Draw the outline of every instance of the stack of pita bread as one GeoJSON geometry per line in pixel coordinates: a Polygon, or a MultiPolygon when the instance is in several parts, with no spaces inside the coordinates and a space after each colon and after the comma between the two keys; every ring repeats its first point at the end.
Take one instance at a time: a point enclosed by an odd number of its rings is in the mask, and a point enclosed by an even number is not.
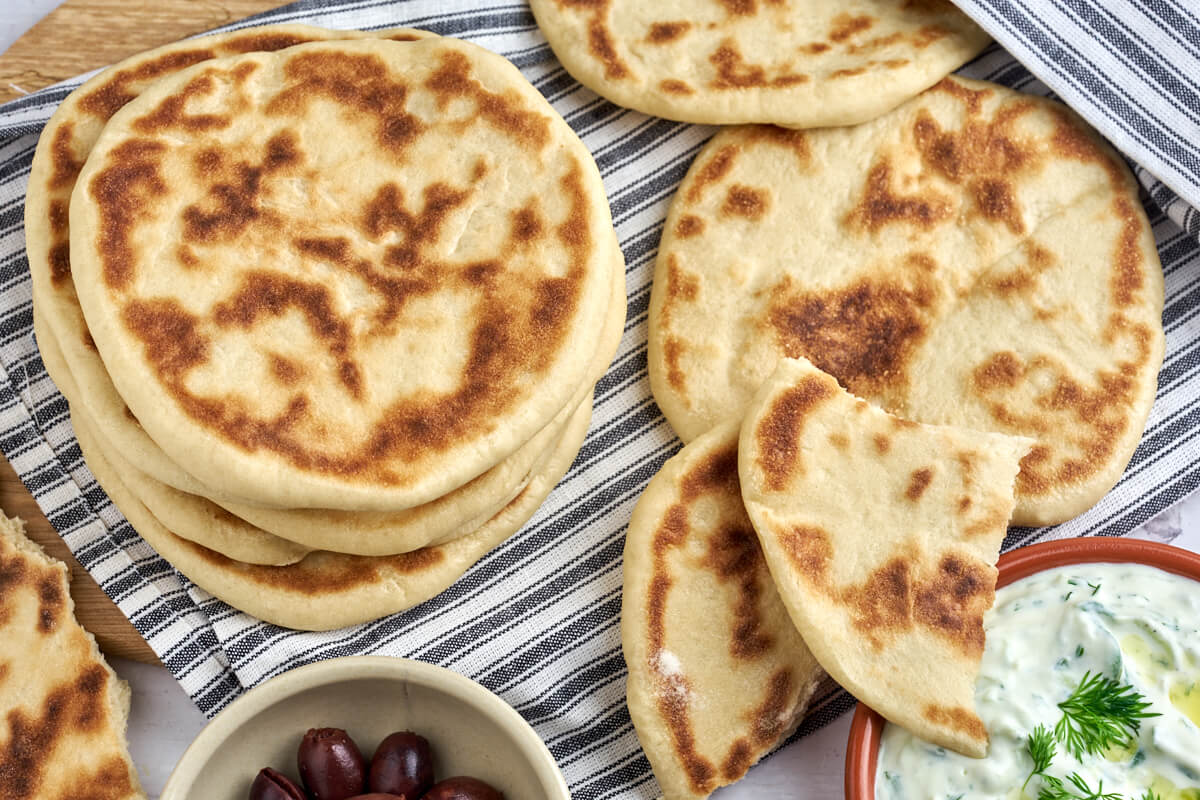
{"type": "Polygon", "coordinates": [[[508,61],[471,44],[409,30],[365,34],[287,25],[192,39],[133,57],[84,84],[64,102],[45,129],[34,160],[26,210],[27,245],[34,287],[35,330],[47,369],[68,400],[84,456],[100,484],[143,537],[181,572],[214,595],[269,622],[312,631],[344,626],[405,609],[438,593],[529,519],[572,463],[589,425],[592,388],[614,356],[625,319],[624,264],[593,158],[563,120],[508,61]]]}
{"type": "Polygon", "coordinates": [[[129,688],[106,663],[91,634],[75,621],[66,565],[47,556],[38,545],[25,536],[23,521],[0,515],[0,640],[5,644],[0,666],[0,709],[0,797],[33,799],[101,797],[122,800],[145,799],[125,739],[130,702],[129,688]]]}
{"type": "Polygon", "coordinates": [[[622,627],[631,717],[667,799],[701,797],[736,779],[793,728],[823,671],[888,718],[943,746],[980,757],[988,736],[973,709],[973,686],[983,648],[982,614],[993,601],[996,562],[1007,524],[1056,525],[1092,507],[1119,479],[1145,429],[1163,355],[1163,275],[1135,182],[1119,155],[1061,104],[948,74],[985,47],[988,36],[944,0],[674,0],[650,4],[624,0],[530,0],[539,24],[562,63],[577,79],[616,103],[676,120],[739,125],[718,133],[700,153],[672,202],[657,258],[648,320],[650,384],[656,400],[686,446],[648,486],[628,528],[622,627]]]}

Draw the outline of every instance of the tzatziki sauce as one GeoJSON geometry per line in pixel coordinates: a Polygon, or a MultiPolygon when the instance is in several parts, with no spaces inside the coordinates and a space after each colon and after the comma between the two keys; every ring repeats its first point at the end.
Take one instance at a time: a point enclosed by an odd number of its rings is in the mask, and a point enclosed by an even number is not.
{"type": "Polygon", "coordinates": [[[969,758],[921,740],[895,724],[885,725],[877,760],[875,800],[1036,800],[1058,780],[1062,792],[1048,797],[1118,797],[1124,800],[1200,800],[1200,583],[1147,566],[1135,564],[1082,564],[1042,571],[997,590],[995,606],[985,616],[986,643],[976,690],[976,710],[990,734],[989,754],[983,759],[969,758]],[[1052,759],[1042,774],[1036,774],[1028,737],[1040,726],[1048,739],[1064,719],[1063,703],[1076,696],[1088,675],[1131,687],[1148,705],[1137,722],[1137,732],[1093,755],[1085,751],[1077,759],[1063,741],[1056,740],[1052,759]]]}

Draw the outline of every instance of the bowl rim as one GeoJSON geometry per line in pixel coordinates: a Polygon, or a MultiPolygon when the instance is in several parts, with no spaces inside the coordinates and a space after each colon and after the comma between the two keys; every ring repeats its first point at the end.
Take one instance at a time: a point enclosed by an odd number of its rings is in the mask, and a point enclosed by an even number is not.
{"type": "Polygon", "coordinates": [[[570,800],[570,793],[557,763],[544,742],[531,726],[511,705],[479,683],[450,669],[416,660],[389,656],[349,656],[325,660],[290,669],[245,692],[210,720],[187,748],[170,774],[160,796],[160,800],[184,800],[183,787],[199,777],[199,767],[245,720],[288,697],[326,684],[365,678],[385,678],[436,689],[479,708],[490,717],[497,718],[522,752],[527,755],[539,781],[547,791],[547,800],[570,800]]]}
{"type": "MultiPolygon", "coordinates": [[[[1200,554],[1168,543],[1119,537],[1087,537],[1040,542],[1013,549],[999,557],[997,589],[1038,572],[1073,564],[1096,563],[1135,563],[1151,566],[1200,582],[1200,554]]],[[[844,791],[846,800],[874,800],[874,785],[879,744],[886,719],[861,702],[856,706],[848,737],[845,762],[844,791]]]]}

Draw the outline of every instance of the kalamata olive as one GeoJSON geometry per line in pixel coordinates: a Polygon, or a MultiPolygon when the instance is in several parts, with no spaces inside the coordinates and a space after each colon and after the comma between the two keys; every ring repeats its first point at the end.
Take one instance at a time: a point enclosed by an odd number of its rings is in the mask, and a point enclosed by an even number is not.
{"type": "Polygon", "coordinates": [[[304,791],[285,775],[271,768],[262,768],[252,783],[249,794],[249,800],[308,800],[304,791]]]}
{"type": "Polygon", "coordinates": [[[429,743],[423,736],[407,731],[391,733],[379,744],[371,760],[368,783],[369,791],[405,795],[412,798],[419,798],[434,784],[434,765],[429,743]]]}
{"type": "Polygon", "coordinates": [[[298,767],[303,784],[314,800],[346,800],[364,792],[366,788],[366,767],[365,760],[356,744],[344,730],[333,728],[309,729],[301,741],[298,751],[298,767]]]}
{"type": "Polygon", "coordinates": [[[370,793],[368,794],[358,795],[347,800],[407,800],[406,795],[397,795],[389,793],[370,793]]]}
{"type": "Polygon", "coordinates": [[[485,782],[469,776],[455,776],[443,780],[433,785],[421,800],[504,800],[503,794],[485,782]]]}

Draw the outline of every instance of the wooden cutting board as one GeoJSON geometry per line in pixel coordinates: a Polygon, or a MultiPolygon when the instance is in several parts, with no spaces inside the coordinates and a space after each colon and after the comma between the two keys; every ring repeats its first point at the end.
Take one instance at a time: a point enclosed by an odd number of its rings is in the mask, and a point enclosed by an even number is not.
{"type": "MultiPolygon", "coordinates": [[[[0,56],[0,104],[69,77],[112,63],[139,52],[276,7],[280,0],[66,0],[0,56]]],[[[157,664],[157,657],[128,620],[71,555],[67,547],[44,516],[7,461],[0,459],[0,507],[9,515],[25,519],[27,533],[52,555],[69,564],[77,618],[96,638],[106,654],[157,664]]]]}
{"type": "Polygon", "coordinates": [[[0,104],[65,79],[120,60],[133,54],[285,4],[280,0],[66,0],[0,56],[0,104]]]}

